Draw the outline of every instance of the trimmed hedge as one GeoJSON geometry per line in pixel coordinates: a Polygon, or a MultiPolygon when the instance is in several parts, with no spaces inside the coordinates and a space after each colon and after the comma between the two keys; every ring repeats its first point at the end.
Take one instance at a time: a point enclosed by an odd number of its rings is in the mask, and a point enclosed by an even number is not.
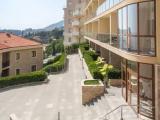
{"type": "Polygon", "coordinates": [[[45,71],[35,71],[37,72],[28,73],[15,76],[5,77],[0,78],[0,88],[2,88],[14,85],[29,83],[34,82],[44,81],[47,77],[47,75],[45,71]]]}
{"type": "Polygon", "coordinates": [[[78,52],[79,44],[77,43],[75,43],[69,46],[66,46],[65,49],[66,53],[69,54],[77,53],[78,52]]]}
{"type": "Polygon", "coordinates": [[[114,68],[110,70],[109,69],[108,75],[108,79],[121,79],[121,70],[114,68]]]}
{"type": "Polygon", "coordinates": [[[61,55],[56,56],[54,59],[50,59],[47,63],[43,65],[44,67],[48,65],[52,64],[56,62],[60,59],[61,55]]]}
{"type": "Polygon", "coordinates": [[[59,60],[57,59],[59,61],[57,61],[52,64],[48,65],[42,69],[44,70],[44,71],[48,73],[54,72],[58,72],[62,70],[64,67],[66,60],[66,54],[64,53],[62,53],[62,56],[61,54],[59,60]]]}
{"type": "Polygon", "coordinates": [[[90,51],[85,52],[90,55],[94,61],[96,61],[98,57],[98,54],[94,53],[96,52],[90,51]]]}
{"type": "Polygon", "coordinates": [[[99,79],[103,80],[104,78],[104,77],[101,73],[99,68],[97,68],[101,66],[97,66],[96,61],[98,57],[98,56],[95,52],[91,51],[89,51],[89,49],[84,48],[89,45],[87,44],[82,44],[81,46],[80,44],[80,49],[82,53],[86,63],[88,67],[90,72],[94,79],[99,79]]]}

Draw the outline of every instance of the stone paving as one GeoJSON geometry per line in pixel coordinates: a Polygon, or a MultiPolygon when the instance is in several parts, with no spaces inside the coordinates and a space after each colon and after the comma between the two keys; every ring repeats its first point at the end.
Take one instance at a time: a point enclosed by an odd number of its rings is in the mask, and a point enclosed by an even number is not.
{"type": "MultiPolygon", "coordinates": [[[[103,115],[122,104],[125,104],[120,92],[122,90],[119,88],[111,88],[107,91],[110,93],[103,96],[95,102],[89,105],[84,106],[82,105],[81,94],[81,80],[85,79],[85,74],[83,70],[82,64],[78,55],[77,54],[75,55],[68,56],[69,62],[69,66],[67,71],[63,73],[55,75],[51,75],[49,76],[50,82],[47,84],[32,86],[24,87],[6,91],[0,93],[0,120],[9,120],[9,117],[11,114],[16,116],[19,120],[95,120],[99,120],[98,117],[103,115]]],[[[118,119],[114,119],[116,120],[120,119],[118,115],[118,119]]]]}

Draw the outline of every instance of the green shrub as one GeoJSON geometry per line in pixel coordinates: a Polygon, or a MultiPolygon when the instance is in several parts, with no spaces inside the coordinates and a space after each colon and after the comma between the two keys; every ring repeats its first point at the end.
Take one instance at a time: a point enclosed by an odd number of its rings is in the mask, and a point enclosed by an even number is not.
{"type": "Polygon", "coordinates": [[[108,75],[108,79],[121,79],[121,71],[118,69],[114,68],[110,70],[109,69],[108,75]]]}
{"type": "Polygon", "coordinates": [[[60,55],[59,59],[56,60],[59,60],[53,63],[53,64],[48,65],[42,69],[44,70],[44,71],[48,73],[61,71],[63,68],[65,64],[66,60],[66,54],[64,53],[61,54],[63,55],[60,55]]]}
{"type": "Polygon", "coordinates": [[[98,54],[94,53],[96,52],[90,51],[85,52],[90,55],[93,59],[95,62],[97,60],[98,56],[98,54]]]}
{"type": "Polygon", "coordinates": [[[89,49],[89,45],[85,45],[84,48],[87,52],[89,49]]]}
{"type": "Polygon", "coordinates": [[[79,48],[79,44],[75,43],[74,45],[73,43],[71,47],[73,47],[71,48],[75,50],[79,48]]]}
{"type": "Polygon", "coordinates": [[[103,80],[104,78],[100,71],[97,69],[98,70],[93,70],[92,72],[94,80],[95,79],[99,79],[103,80]]]}
{"type": "Polygon", "coordinates": [[[38,71],[34,72],[25,74],[18,75],[16,76],[4,77],[0,78],[0,88],[2,88],[14,85],[23,84],[33,82],[44,81],[47,77],[47,76],[46,72],[42,71],[38,71]]]}
{"type": "Polygon", "coordinates": [[[52,64],[56,62],[60,59],[61,55],[56,56],[54,59],[47,60],[49,61],[45,64],[43,65],[46,66],[52,64]]]}

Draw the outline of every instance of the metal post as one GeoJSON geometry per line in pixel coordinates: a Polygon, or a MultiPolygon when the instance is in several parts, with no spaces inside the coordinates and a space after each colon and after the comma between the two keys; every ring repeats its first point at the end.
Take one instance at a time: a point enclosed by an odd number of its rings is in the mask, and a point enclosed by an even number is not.
{"type": "Polygon", "coordinates": [[[58,112],[58,120],[60,120],[60,112],[58,112]]]}
{"type": "Polygon", "coordinates": [[[123,106],[121,106],[121,119],[119,120],[123,120],[123,106]]]}

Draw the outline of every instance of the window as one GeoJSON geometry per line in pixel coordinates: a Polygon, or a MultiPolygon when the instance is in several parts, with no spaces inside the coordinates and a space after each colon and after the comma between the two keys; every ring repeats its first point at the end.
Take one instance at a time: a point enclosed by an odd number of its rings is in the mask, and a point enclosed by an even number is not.
{"type": "Polygon", "coordinates": [[[152,1],[150,2],[143,2],[126,6],[125,7],[118,10],[118,38],[119,46],[116,47],[120,47],[118,48],[134,53],[149,56],[154,56],[156,55],[156,51],[155,46],[156,46],[155,29],[154,2],[152,1]]]}
{"type": "Polygon", "coordinates": [[[154,35],[154,22],[155,24],[154,15],[154,2],[141,2],[143,3],[139,3],[139,25],[140,25],[139,27],[140,35],[154,35]]]}
{"type": "Polygon", "coordinates": [[[2,70],[2,75],[0,76],[5,77],[9,76],[9,70],[10,72],[9,67],[8,69],[2,70]]]}
{"type": "Polygon", "coordinates": [[[140,76],[139,81],[140,81],[139,85],[139,89],[140,103],[140,114],[147,116],[152,118],[153,117],[153,113],[154,105],[153,107],[154,103],[153,105],[154,101],[154,76],[152,72],[154,71],[154,69],[153,65],[149,64],[146,64],[140,63],[139,69],[141,70],[139,70],[140,74],[139,72],[140,76]]]}
{"type": "Polygon", "coordinates": [[[16,60],[19,60],[20,58],[20,53],[16,53],[16,60]]]}
{"type": "Polygon", "coordinates": [[[16,75],[19,75],[20,73],[20,69],[16,69],[16,75]]]}
{"type": "Polygon", "coordinates": [[[37,69],[36,65],[32,65],[31,70],[33,72],[37,70],[37,69]]]}
{"type": "Polygon", "coordinates": [[[137,35],[137,25],[138,27],[137,22],[138,24],[137,17],[137,4],[132,4],[134,5],[129,5],[128,8],[128,34],[131,35],[137,35]]]}
{"type": "Polygon", "coordinates": [[[70,39],[69,37],[68,42],[71,42],[71,38],[70,39]]]}
{"type": "Polygon", "coordinates": [[[36,51],[32,51],[32,57],[36,57],[36,51]]]}

